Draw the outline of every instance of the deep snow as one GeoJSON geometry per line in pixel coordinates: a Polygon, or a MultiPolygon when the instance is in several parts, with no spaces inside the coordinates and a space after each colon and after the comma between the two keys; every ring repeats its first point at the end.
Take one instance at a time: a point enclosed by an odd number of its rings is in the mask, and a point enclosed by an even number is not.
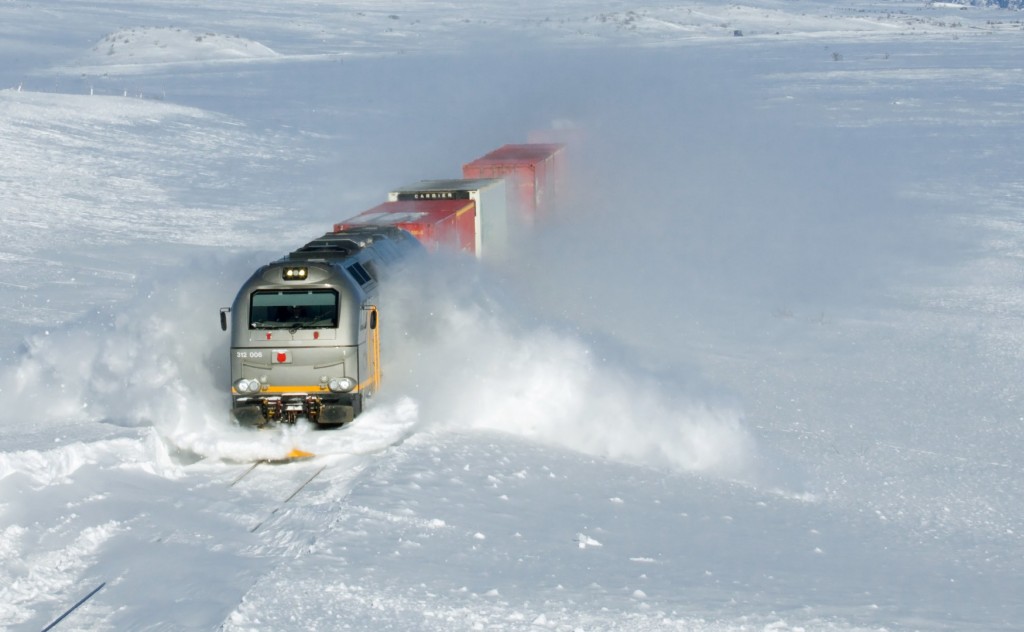
{"type": "Polygon", "coordinates": [[[612,2],[482,3],[471,12],[444,2],[223,3],[207,6],[165,1],[27,3],[0,4],[0,315],[8,325],[0,336],[0,626],[40,630],[99,585],[104,586],[56,629],[790,630],[1015,630],[1024,626],[1024,546],[1019,336],[1024,80],[1019,12],[897,2],[620,5],[612,2]],[[297,427],[251,433],[226,423],[226,339],[215,315],[252,269],[381,200],[389,189],[412,180],[457,176],[461,163],[538,129],[573,125],[571,203],[499,266],[441,256],[397,280],[385,325],[388,385],[373,410],[339,433],[297,427]],[[311,461],[260,466],[239,480],[253,460],[278,458],[295,446],[317,453],[311,461]]]}

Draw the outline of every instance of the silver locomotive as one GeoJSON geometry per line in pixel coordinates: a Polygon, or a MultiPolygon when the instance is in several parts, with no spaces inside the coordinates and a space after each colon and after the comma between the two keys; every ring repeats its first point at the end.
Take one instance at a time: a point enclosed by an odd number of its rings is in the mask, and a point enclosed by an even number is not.
{"type": "Polygon", "coordinates": [[[280,422],[293,423],[301,417],[322,425],[341,425],[361,414],[365,401],[380,387],[380,276],[387,267],[413,252],[423,250],[419,242],[407,231],[389,226],[366,226],[324,235],[279,260],[261,267],[243,284],[231,308],[221,308],[221,326],[225,331],[231,323],[230,373],[233,417],[241,424],[259,426],[280,422]]]}

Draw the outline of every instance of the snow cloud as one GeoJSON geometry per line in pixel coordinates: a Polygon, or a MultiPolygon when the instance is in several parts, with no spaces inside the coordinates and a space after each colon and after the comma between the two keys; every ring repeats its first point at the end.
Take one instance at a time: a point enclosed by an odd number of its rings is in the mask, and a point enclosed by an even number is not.
{"type": "Polygon", "coordinates": [[[391,321],[384,320],[389,341],[391,392],[408,393],[421,404],[421,423],[433,428],[498,430],[585,453],[636,464],[737,477],[745,477],[756,452],[753,439],[743,426],[741,413],[732,406],[689,392],[693,385],[647,372],[642,366],[618,353],[608,340],[589,341],[573,330],[545,323],[545,318],[524,308],[512,294],[501,294],[499,281],[470,262],[440,259],[400,282],[391,321]]]}
{"type": "Polygon", "coordinates": [[[216,308],[228,290],[223,284],[223,272],[214,261],[196,262],[194,276],[156,281],[148,291],[141,291],[134,300],[116,309],[102,308],[94,310],[76,322],[27,337],[15,360],[3,374],[5,414],[1,424],[9,429],[30,420],[34,428],[90,421],[135,428],[153,427],[168,432],[181,425],[217,425],[225,420],[223,400],[226,358],[217,323],[216,308]]]}

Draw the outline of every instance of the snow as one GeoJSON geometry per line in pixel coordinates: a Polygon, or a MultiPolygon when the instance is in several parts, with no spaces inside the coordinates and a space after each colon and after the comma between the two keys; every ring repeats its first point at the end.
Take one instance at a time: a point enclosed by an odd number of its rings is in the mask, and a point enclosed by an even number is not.
{"type": "Polygon", "coordinates": [[[1017,630],[1024,620],[1024,506],[1020,272],[1024,241],[1022,18],[1016,11],[932,3],[845,1],[623,4],[598,0],[539,3],[358,2],[10,2],[0,3],[0,320],[0,628],[41,630],[94,590],[55,630],[677,630],[698,631],[1017,630]],[[516,243],[514,261],[491,265],[443,255],[399,275],[382,318],[387,384],[372,408],[343,431],[320,431],[305,424],[256,432],[226,422],[227,341],[216,316],[253,269],[382,200],[388,190],[414,180],[457,176],[461,163],[545,128],[572,129],[570,195],[558,218],[516,243]],[[294,447],[317,456],[283,463],[294,447]]]}
{"type": "Polygon", "coordinates": [[[183,62],[201,62],[205,65],[218,61],[240,59],[247,60],[277,56],[274,52],[261,44],[235,36],[226,36],[215,33],[199,33],[179,28],[143,28],[118,31],[107,35],[89,51],[95,64],[121,66],[126,64],[149,66],[160,64],[179,64],[183,62]]]}

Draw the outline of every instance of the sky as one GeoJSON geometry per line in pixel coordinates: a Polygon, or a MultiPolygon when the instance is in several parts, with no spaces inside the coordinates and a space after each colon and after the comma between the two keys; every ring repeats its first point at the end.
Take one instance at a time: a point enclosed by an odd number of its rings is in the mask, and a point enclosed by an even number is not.
{"type": "Polygon", "coordinates": [[[42,630],[89,594],[55,629],[382,630],[1011,630],[1021,628],[1023,416],[1018,397],[1021,230],[1022,41],[1020,12],[901,2],[697,4],[600,2],[482,3],[470,13],[444,2],[222,3],[209,7],[165,1],[28,3],[13,0],[0,6],[0,210],[0,403],[0,628],[42,630]],[[341,431],[321,432],[301,424],[256,433],[227,421],[227,340],[216,317],[252,270],[385,199],[388,191],[419,179],[458,177],[461,165],[496,147],[553,128],[570,137],[565,200],[556,217],[521,237],[508,262],[481,262],[446,254],[395,276],[383,325],[386,384],[373,408],[341,431]],[[295,446],[318,455],[308,461],[269,464],[295,446]]]}

